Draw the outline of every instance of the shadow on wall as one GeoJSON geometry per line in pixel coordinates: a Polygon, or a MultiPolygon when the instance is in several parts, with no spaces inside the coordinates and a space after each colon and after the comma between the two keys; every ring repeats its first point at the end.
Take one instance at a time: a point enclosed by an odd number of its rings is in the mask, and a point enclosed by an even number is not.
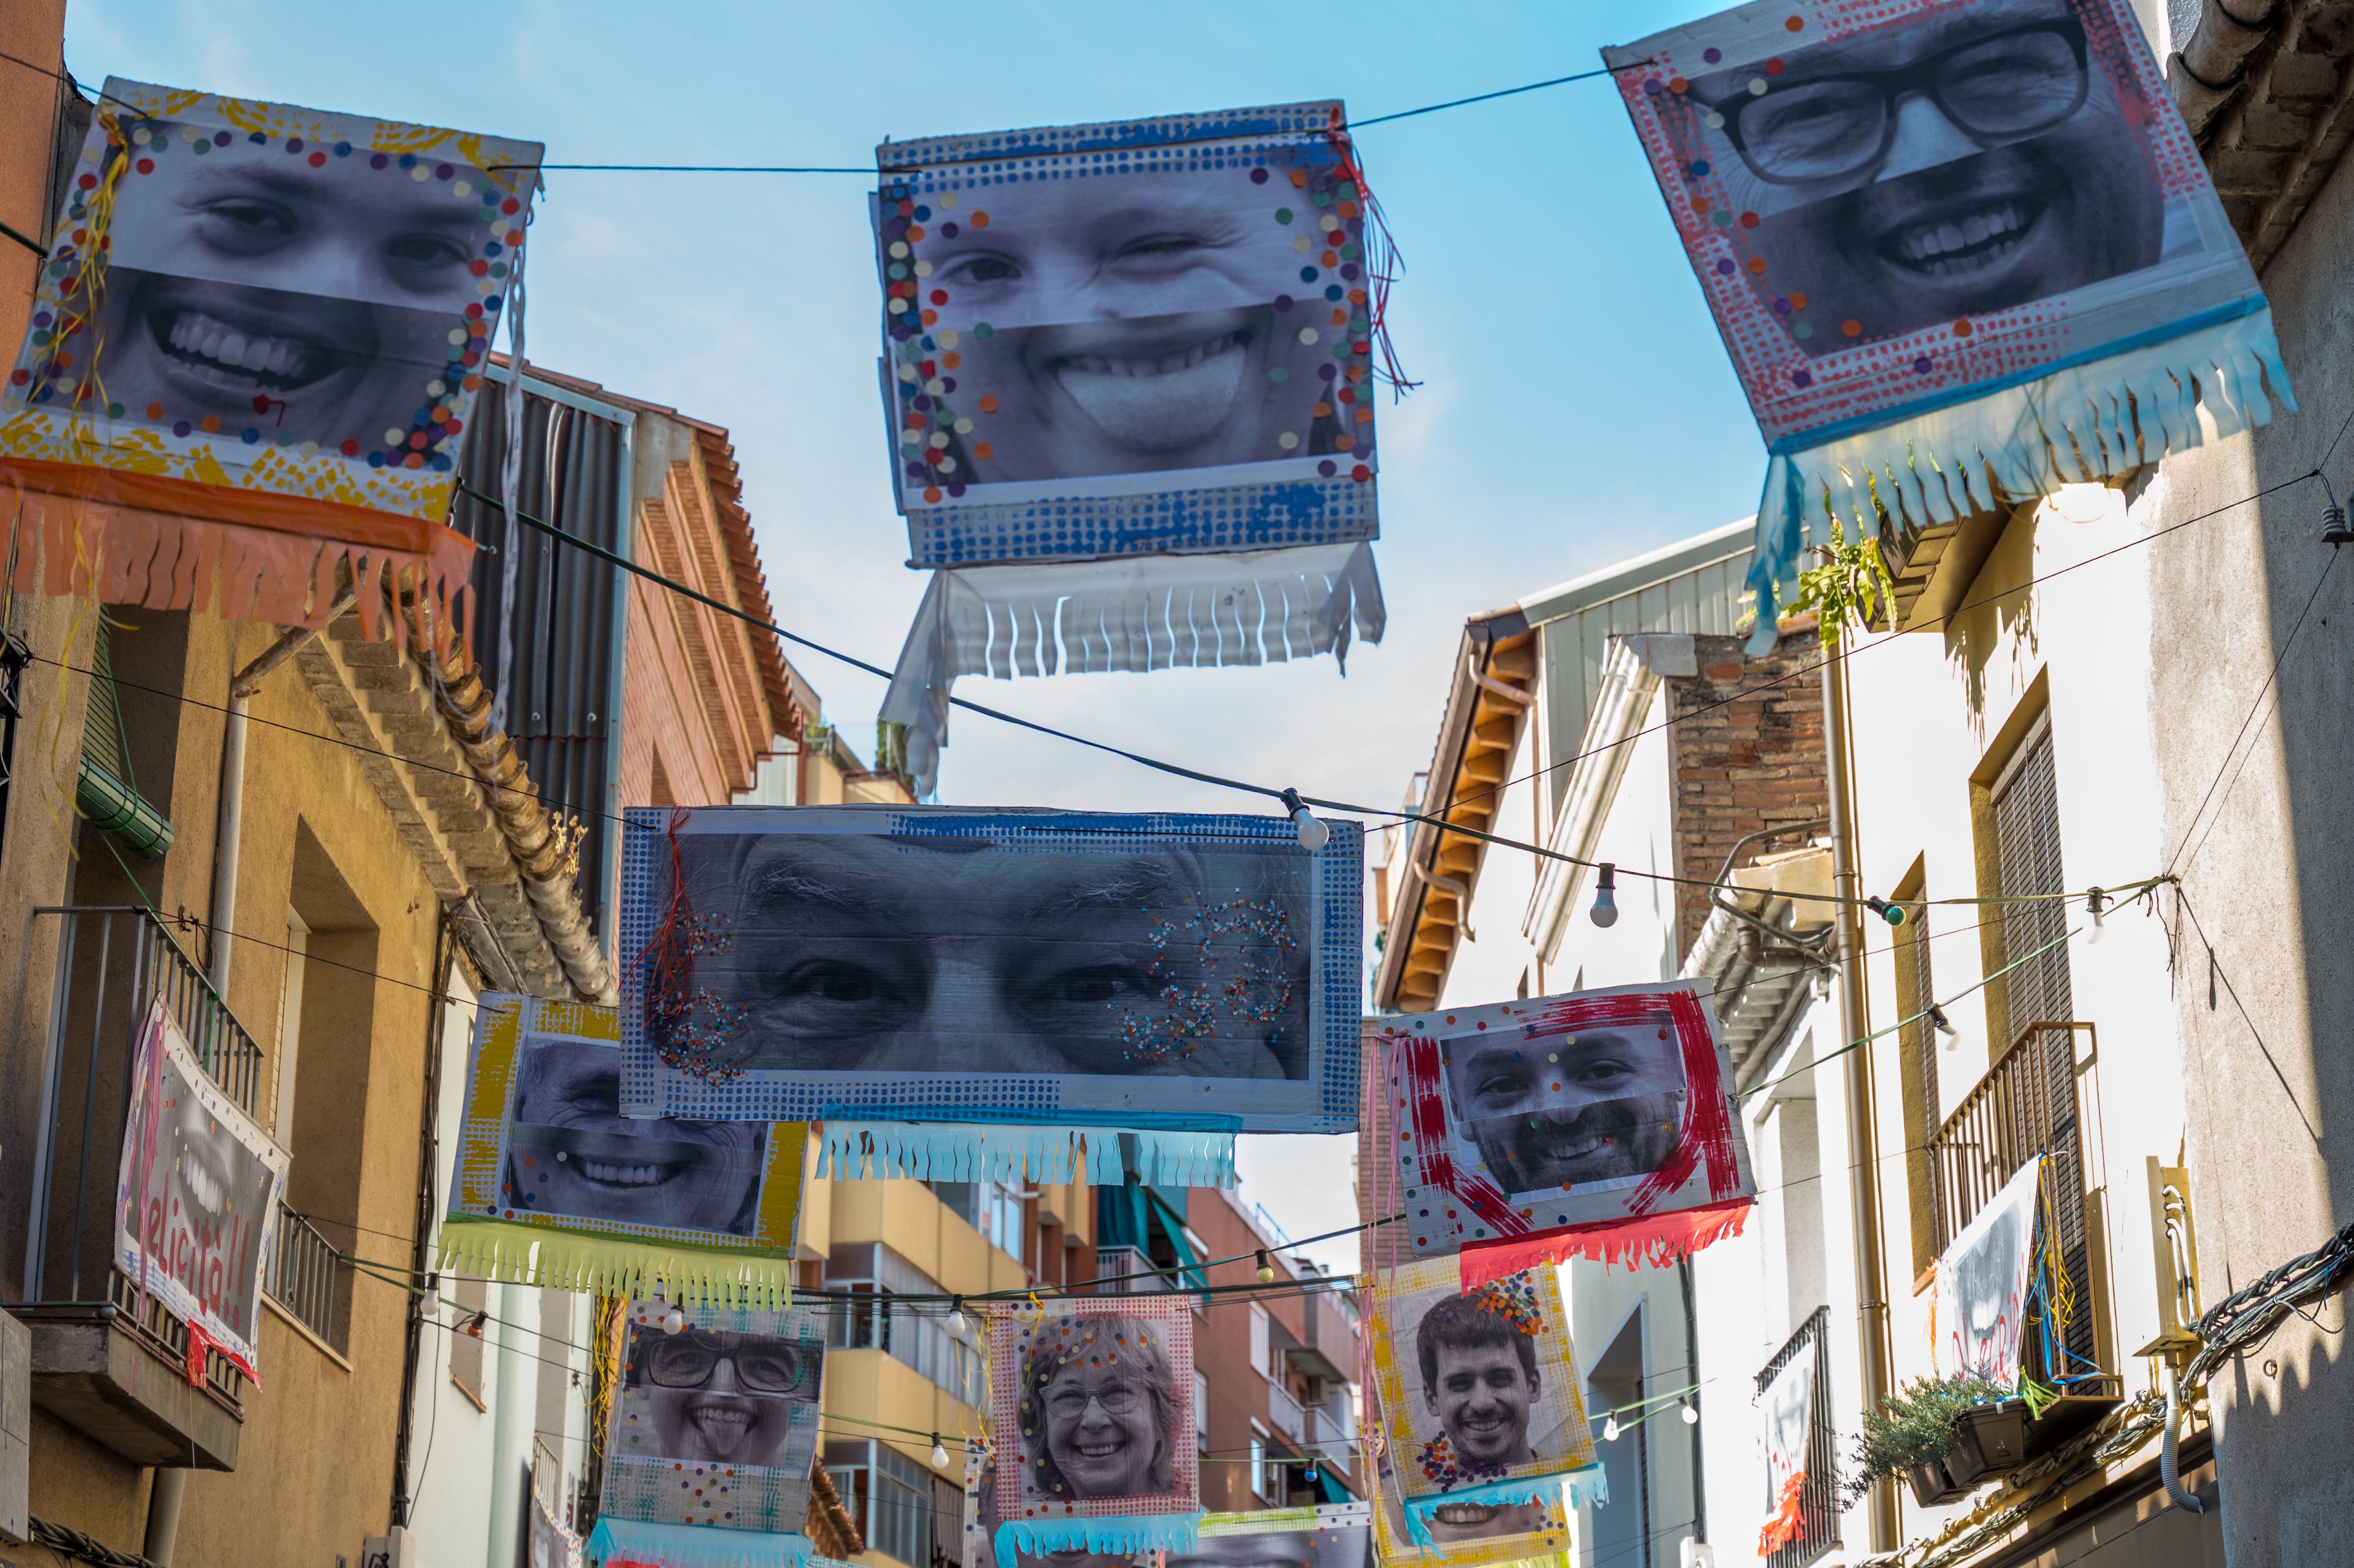
{"type": "Polygon", "coordinates": [[[2030,502],[2019,505],[1976,578],[1962,596],[1963,609],[1949,619],[1944,633],[1946,660],[1963,677],[1974,741],[1982,750],[1988,740],[1986,702],[1988,668],[2009,638],[2015,685],[2024,686],[2026,675],[2041,662],[2041,646],[2031,590],[2041,503],[2030,502]]]}

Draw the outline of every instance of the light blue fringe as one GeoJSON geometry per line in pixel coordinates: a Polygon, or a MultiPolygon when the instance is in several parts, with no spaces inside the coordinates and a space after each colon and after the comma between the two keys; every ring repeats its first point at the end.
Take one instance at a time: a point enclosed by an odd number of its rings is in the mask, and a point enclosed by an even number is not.
{"type": "Polygon", "coordinates": [[[802,1534],[748,1531],[618,1519],[609,1514],[600,1517],[584,1552],[589,1563],[601,1565],[609,1562],[641,1563],[662,1568],[806,1568],[833,1561],[815,1554],[812,1542],[802,1534]]]}
{"type": "Polygon", "coordinates": [[[925,1122],[825,1121],[822,1122],[816,1177],[898,1177],[957,1181],[992,1181],[1056,1184],[1078,1180],[1083,1154],[1085,1179],[1093,1185],[1120,1186],[1127,1175],[1121,1147],[1123,1136],[1136,1139],[1140,1181],[1149,1185],[1235,1188],[1235,1132],[925,1122]]]}
{"type": "Polygon", "coordinates": [[[1840,516],[1848,540],[1877,535],[1875,495],[1896,528],[1940,525],[2054,492],[2062,483],[2106,482],[2208,440],[2202,409],[2219,439],[2269,423],[2274,402],[2289,413],[2296,410],[2266,305],[2158,344],[2142,346],[1797,451],[1776,451],[1768,461],[1746,586],[1755,591],[1757,612],[1746,651],[1760,655],[1775,647],[1779,609],[1795,597],[1804,548],[1828,542],[1829,519],[1840,516]]]}
{"type": "Polygon", "coordinates": [[[1050,1520],[1008,1521],[999,1525],[993,1543],[999,1563],[1013,1564],[1017,1552],[1029,1554],[1077,1550],[1125,1555],[1147,1552],[1191,1552],[1204,1515],[1197,1512],[1100,1518],[1065,1517],[1050,1520]]]}
{"type": "Polygon", "coordinates": [[[1573,1509],[1583,1504],[1600,1507],[1609,1502],[1606,1480],[1599,1462],[1570,1472],[1532,1478],[1511,1478],[1454,1489],[1438,1495],[1404,1499],[1407,1534],[1412,1544],[1426,1548],[1434,1545],[1428,1528],[1428,1515],[1440,1507],[1465,1502],[1509,1507],[1540,1499],[1548,1503],[1559,1501],[1573,1509]]]}

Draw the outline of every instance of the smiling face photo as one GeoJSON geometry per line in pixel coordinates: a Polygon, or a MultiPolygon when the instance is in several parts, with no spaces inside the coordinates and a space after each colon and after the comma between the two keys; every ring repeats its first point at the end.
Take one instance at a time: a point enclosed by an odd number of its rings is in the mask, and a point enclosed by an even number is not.
{"type": "Polygon", "coordinates": [[[1164,1492],[1172,1486],[1174,1441],[1172,1369],[1160,1325],[1137,1318],[1077,1319],[1074,1333],[1042,1338],[1023,1371],[1023,1444],[1027,1461],[1022,1481],[1026,1491],[1051,1499],[1087,1500],[1164,1492]]]}
{"type": "Polygon", "coordinates": [[[1541,1394],[1541,1381],[1533,1340],[1503,1317],[1463,1297],[1437,1301],[1425,1314],[1415,1336],[1424,1403],[1460,1459],[1482,1470],[1498,1471],[1529,1464],[1532,1457],[1529,1442],[1532,1408],[1541,1394]]]}
{"type": "Polygon", "coordinates": [[[1804,309],[1776,308],[1795,342],[1812,355],[2072,291],[2158,264],[2165,217],[2157,174],[2102,62],[2088,51],[2084,26],[2070,0],[1985,0],[1836,43],[1796,49],[1769,64],[1693,76],[1688,96],[1708,129],[1709,156],[1763,266],[1755,284],[1771,300],[1804,300],[1804,309]]]}
{"type": "Polygon", "coordinates": [[[1456,1036],[1443,1044],[1447,1087],[1460,1135],[1471,1140],[1492,1177],[1510,1193],[1640,1178],[1659,1167],[1674,1148],[1685,1110],[1686,1086],[1681,1048],[1674,1030],[1662,1022],[1640,1020],[1518,1038],[1499,1033],[1456,1036]]]}
{"type": "Polygon", "coordinates": [[[627,1376],[627,1392],[652,1431],[657,1458],[772,1467],[783,1463],[795,1405],[813,1407],[819,1395],[820,1352],[809,1344],[786,1337],[692,1328],[675,1335],[641,1329],[636,1336],[627,1376]]]}
{"type": "MultiPolygon", "coordinates": [[[[1310,1074],[1315,863],[1308,851],[1168,845],[1124,852],[1020,848],[988,839],[852,833],[773,832],[682,835],[680,852],[696,908],[713,918],[724,947],[696,959],[694,986],[718,1004],[731,1032],[721,1054],[745,1068],[801,1071],[1095,1075],[1299,1080],[1310,1074]]],[[[650,999],[649,1033],[670,1026],[650,999]]]]}
{"type": "Polygon", "coordinates": [[[243,1333],[251,1328],[260,1287],[259,1261],[274,1175],[206,1106],[179,1062],[168,1052],[163,1062],[162,1148],[148,1181],[145,1243],[152,1266],[166,1272],[218,1319],[243,1333]]]}
{"type": "Polygon", "coordinates": [[[619,1113],[620,1052],[618,1045],[570,1039],[529,1041],[519,1063],[505,1181],[515,1201],[534,1213],[750,1235],[755,1227],[769,1131],[767,1124],[624,1118],[619,1113]]]}

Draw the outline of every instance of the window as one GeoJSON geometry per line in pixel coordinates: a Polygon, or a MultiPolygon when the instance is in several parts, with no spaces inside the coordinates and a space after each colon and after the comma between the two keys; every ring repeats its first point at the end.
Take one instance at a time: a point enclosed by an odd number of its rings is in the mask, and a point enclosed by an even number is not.
{"type": "Polygon", "coordinates": [[[1209,1444],[1209,1386],[1206,1375],[1197,1371],[1193,1373],[1194,1390],[1194,1421],[1198,1449],[1206,1455],[1209,1444]]]}
{"type": "Polygon", "coordinates": [[[1255,1429],[1249,1443],[1246,1472],[1252,1492],[1265,1500],[1278,1500],[1273,1477],[1273,1467],[1268,1463],[1267,1443],[1264,1436],[1255,1429]]]}
{"type": "Polygon", "coordinates": [[[1263,1306],[1253,1303],[1250,1308],[1250,1335],[1249,1354],[1251,1366],[1264,1376],[1271,1376],[1271,1326],[1269,1314],[1263,1306]]]}
{"type": "MultiPolygon", "coordinates": [[[[2052,740],[2047,719],[2039,718],[1992,784],[1988,794],[1999,895],[2059,895],[2067,888],[2062,861],[2052,740]]],[[[2002,1026],[1989,1045],[1997,1056],[2028,1026],[2038,1022],[2066,1022],[2073,1017],[2067,945],[2059,941],[2068,928],[2065,901],[2053,896],[2000,906],[2001,965],[2019,964],[1999,981],[2002,1026]]]]}
{"type": "Polygon", "coordinates": [[[827,1442],[824,1466],[845,1506],[859,1524],[871,1550],[917,1568],[930,1568],[936,1537],[933,1478],[928,1470],[885,1444],[872,1439],[827,1442]]]}
{"type": "Polygon", "coordinates": [[[1020,1260],[1025,1258],[1023,1235],[1023,1204],[1019,1189],[993,1181],[974,1182],[927,1182],[934,1193],[950,1210],[999,1249],[1020,1260]]]}
{"type": "Polygon", "coordinates": [[[451,1283],[451,1298],[457,1308],[455,1322],[450,1333],[450,1379],[480,1408],[486,1408],[484,1379],[484,1339],[467,1332],[468,1325],[488,1309],[489,1287],[487,1280],[455,1277],[451,1283]]]}
{"type": "Polygon", "coordinates": [[[829,1320],[828,1345],[835,1349],[882,1349],[956,1398],[978,1410],[988,1408],[984,1368],[977,1350],[948,1333],[942,1307],[896,1304],[888,1298],[894,1295],[938,1295],[942,1287],[888,1247],[876,1243],[838,1245],[825,1266],[824,1283],[828,1289],[845,1289],[874,1299],[834,1303],[829,1320]]]}
{"type": "Polygon", "coordinates": [[[1935,1002],[1926,907],[1914,903],[1927,898],[1924,863],[1919,859],[1897,885],[1895,900],[1907,905],[1907,920],[1896,931],[1893,951],[1899,1035],[1899,1059],[1904,1125],[1907,1184],[1914,1275],[1922,1276],[1936,1255],[1935,1163],[1929,1143],[1943,1121],[1937,1064],[1940,1041],[1932,1024],[1922,1014],[1935,1002]]]}
{"type": "Polygon", "coordinates": [[[286,949],[281,992],[281,1013],[275,1067],[274,1109],[274,1139],[282,1150],[291,1148],[293,1137],[296,1080],[301,1031],[305,959],[310,927],[290,906],[286,912],[286,949]]]}

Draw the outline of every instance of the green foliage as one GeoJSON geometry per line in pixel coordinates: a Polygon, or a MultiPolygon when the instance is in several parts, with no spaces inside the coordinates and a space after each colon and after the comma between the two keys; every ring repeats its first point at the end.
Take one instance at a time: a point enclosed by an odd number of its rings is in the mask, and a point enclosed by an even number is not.
{"type": "Polygon", "coordinates": [[[1840,520],[1832,519],[1830,543],[1816,549],[1823,563],[1800,573],[1797,594],[1788,608],[1791,614],[1818,613],[1819,640],[1826,648],[1836,643],[1842,630],[1851,620],[1860,630],[1868,627],[1876,616],[1894,617],[1893,586],[1875,541],[1866,536],[1849,543],[1840,520]]]}
{"type": "Polygon", "coordinates": [[[2009,1398],[2013,1391],[1964,1373],[1946,1379],[1918,1379],[1905,1384],[1901,1393],[1883,1399],[1879,1410],[1868,1414],[1852,1457],[1856,1473],[1845,1483],[1851,1497],[1859,1497],[1874,1482],[1941,1459],[1954,1446],[1959,1417],[1973,1404],[2009,1398]]]}

